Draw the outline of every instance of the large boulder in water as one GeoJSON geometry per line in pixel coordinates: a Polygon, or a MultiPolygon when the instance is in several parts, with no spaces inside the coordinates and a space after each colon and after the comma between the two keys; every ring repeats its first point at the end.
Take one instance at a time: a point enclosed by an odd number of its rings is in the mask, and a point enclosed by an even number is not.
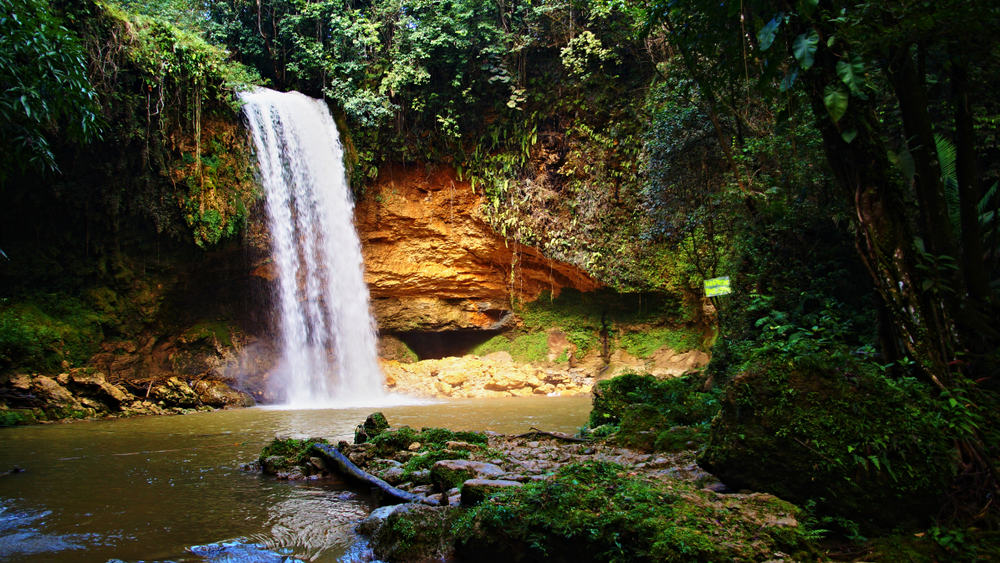
{"type": "Polygon", "coordinates": [[[919,520],[936,510],[953,474],[955,461],[943,418],[934,408],[925,386],[913,380],[892,381],[879,374],[876,368],[856,361],[834,366],[828,361],[805,358],[789,363],[759,364],[729,382],[720,413],[713,422],[708,446],[698,462],[732,488],[767,491],[795,503],[815,502],[822,510],[878,526],[891,526],[919,520]]]}
{"type": "Polygon", "coordinates": [[[253,397],[246,393],[232,389],[230,386],[223,382],[212,380],[201,380],[196,382],[191,386],[192,390],[196,393],[202,404],[216,408],[237,407],[249,407],[255,404],[253,397]]]}
{"type": "Polygon", "coordinates": [[[188,384],[176,377],[170,377],[166,382],[152,387],[151,392],[152,396],[170,406],[176,406],[186,408],[193,408],[200,404],[199,396],[188,384]]]}

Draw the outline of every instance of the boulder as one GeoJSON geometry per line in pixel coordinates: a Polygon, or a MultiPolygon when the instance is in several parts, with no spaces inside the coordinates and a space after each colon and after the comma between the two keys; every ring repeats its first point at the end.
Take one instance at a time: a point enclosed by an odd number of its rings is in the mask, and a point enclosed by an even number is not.
{"type": "Polygon", "coordinates": [[[34,377],[31,383],[31,390],[42,400],[49,406],[57,407],[82,408],[78,400],[64,387],[51,378],[43,375],[39,375],[34,377]]]}
{"type": "Polygon", "coordinates": [[[512,487],[519,487],[523,484],[517,481],[493,479],[468,479],[462,484],[460,502],[462,506],[472,506],[481,502],[502,490],[512,487]]]}
{"type": "Polygon", "coordinates": [[[186,408],[191,408],[199,405],[199,396],[189,385],[176,377],[171,377],[164,383],[152,387],[150,395],[170,406],[176,406],[186,408]]]}
{"type": "Polygon", "coordinates": [[[446,492],[450,489],[470,479],[478,478],[485,479],[498,478],[504,474],[503,469],[496,465],[484,462],[468,460],[442,460],[435,463],[430,470],[431,481],[439,492],[446,492]]]}
{"type": "Polygon", "coordinates": [[[363,526],[364,529],[375,529],[371,534],[371,544],[375,555],[378,559],[388,561],[451,561],[454,553],[454,541],[452,525],[458,514],[457,510],[449,506],[429,506],[421,504],[408,504],[390,511],[384,511],[378,515],[381,522],[375,521],[363,526]]]}
{"type": "Polygon", "coordinates": [[[235,390],[225,383],[220,381],[210,380],[200,380],[195,382],[191,388],[195,393],[202,404],[216,408],[239,407],[248,407],[253,406],[255,402],[250,394],[235,390]]]}
{"type": "Polygon", "coordinates": [[[73,391],[76,395],[90,398],[106,405],[112,410],[119,410],[122,405],[134,401],[135,397],[121,386],[110,384],[102,372],[94,372],[88,373],[83,370],[73,370],[68,373],[58,375],[57,381],[62,385],[73,391]]]}

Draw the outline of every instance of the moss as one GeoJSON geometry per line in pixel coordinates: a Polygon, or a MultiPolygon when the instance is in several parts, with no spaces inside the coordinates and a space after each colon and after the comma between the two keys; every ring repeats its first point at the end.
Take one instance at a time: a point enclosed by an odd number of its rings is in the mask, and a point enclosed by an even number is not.
{"type": "Polygon", "coordinates": [[[4,427],[21,425],[34,424],[46,420],[46,414],[39,409],[0,409],[0,427],[4,427]]]}
{"type": "Polygon", "coordinates": [[[389,561],[426,561],[449,560],[453,550],[454,539],[451,531],[458,511],[449,507],[434,507],[419,505],[410,505],[391,514],[375,533],[373,539],[374,550],[379,559],[389,561]]]}
{"type": "Polygon", "coordinates": [[[444,448],[446,442],[451,441],[466,442],[472,444],[486,445],[488,439],[484,433],[460,431],[454,431],[438,428],[423,428],[419,432],[408,426],[404,426],[397,429],[388,429],[369,441],[375,446],[375,454],[379,456],[388,456],[398,451],[407,449],[414,442],[421,443],[421,451],[440,449],[444,448]]]}
{"type": "Polygon", "coordinates": [[[81,300],[61,293],[31,295],[17,304],[0,304],[0,370],[7,368],[21,368],[44,372],[59,370],[62,360],[75,364],[85,361],[92,355],[103,338],[102,321],[106,318],[99,312],[94,310],[81,300]]]}
{"type": "Polygon", "coordinates": [[[172,178],[177,186],[185,186],[187,193],[179,196],[181,210],[197,245],[204,248],[212,246],[223,240],[234,237],[245,225],[249,210],[258,194],[249,148],[237,129],[224,120],[210,119],[202,123],[200,145],[196,145],[193,139],[187,139],[179,158],[175,161],[172,178]],[[200,159],[193,158],[193,152],[201,149],[200,159]]]}
{"type": "Polygon", "coordinates": [[[540,362],[546,360],[548,353],[548,335],[544,332],[521,332],[510,337],[506,335],[498,335],[475,348],[472,353],[481,356],[496,352],[503,351],[510,353],[511,357],[520,362],[540,362]]]}
{"type": "Polygon", "coordinates": [[[701,335],[697,332],[681,328],[653,328],[648,330],[635,332],[629,332],[623,335],[619,341],[620,347],[633,356],[644,359],[651,357],[657,350],[668,348],[678,352],[684,352],[701,347],[701,335]]]}
{"type": "Polygon", "coordinates": [[[498,553],[510,561],[569,560],[634,561],[640,560],[683,561],[765,560],[779,550],[800,557],[809,555],[810,548],[802,526],[780,526],[771,524],[784,518],[793,522],[799,512],[795,507],[768,496],[722,500],[682,482],[659,483],[629,476],[625,468],[605,461],[566,465],[551,480],[532,483],[500,492],[492,500],[468,510],[455,523],[455,533],[460,539],[457,554],[464,559],[498,560],[498,553]]]}
{"type": "Polygon", "coordinates": [[[263,466],[264,462],[270,458],[283,458],[273,464],[273,469],[282,470],[304,465],[308,462],[310,449],[313,443],[329,443],[324,439],[320,438],[300,439],[283,439],[275,438],[272,442],[265,446],[259,456],[258,460],[263,466]]]}
{"type": "MultiPolygon", "coordinates": [[[[563,363],[570,359],[570,354],[578,358],[599,347],[603,332],[643,324],[684,321],[677,311],[678,304],[673,297],[659,294],[621,294],[606,289],[588,293],[565,289],[557,298],[546,292],[534,301],[515,304],[514,309],[522,321],[519,329],[510,334],[496,336],[474,349],[473,354],[482,355],[505,350],[516,360],[524,362],[542,362],[548,358],[548,332],[553,329],[560,330],[575,349],[572,353],[563,349],[556,362],[563,363]]],[[[700,336],[696,333],[682,329],[659,328],[648,331],[628,331],[622,341],[631,347],[630,354],[648,358],[656,349],[668,345],[679,350],[688,350],[700,346],[700,336]]]]}
{"type": "Polygon", "coordinates": [[[404,466],[403,480],[409,480],[414,472],[429,469],[438,461],[450,459],[467,459],[471,456],[471,452],[467,450],[433,449],[416,456],[407,461],[404,466]]]}
{"type": "Polygon", "coordinates": [[[709,445],[698,462],[732,486],[767,491],[796,502],[814,501],[822,512],[858,520],[867,527],[915,524],[936,510],[954,471],[953,447],[946,430],[947,424],[929,398],[925,387],[912,380],[892,381],[879,374],[875,367],[855,361],[833,363],[824,358],[801,358],[793,363],[760,364],[729,382],[720,414],[712,423],[709,445]]]}
{"type": "Polygon", "coordinates": [[[204,321],[196,324],[184,331],[180,338],[187,343],[193,343],[201,341],[206,341],[209,343],[217,343],[222,346],[227,347],[232,347],[232,328],[227,321],[204,321]]]}

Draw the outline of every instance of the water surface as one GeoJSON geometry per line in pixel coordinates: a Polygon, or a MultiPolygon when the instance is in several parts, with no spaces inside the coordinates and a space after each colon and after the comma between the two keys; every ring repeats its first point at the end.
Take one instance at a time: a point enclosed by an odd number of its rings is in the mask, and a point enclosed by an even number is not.
{"type": "MultiPolygon", "coordinates": [[[[274,410],[257,408],[176,416],[139,418],[0,429],[0,473],[16,465],[26,471],[0,477],[0,561],[160,561],[281,561],[284,555],[302,560],[331,561],[350,559],[354,524],[372,508],[369,497],[338,482],[281,482],[240,471],[239,465],[254,458],[275,435],[351,440],[353,429],[372,409],[274,410]]],[[[546,430],[572,432],[585,423],[590,406],[589,397],[458,400],[418,406],[402,406],[381,408],[393,426],[437,426],[460,430],[490,430],[506,433],[523,433],[533,426],[546,430]]]]}

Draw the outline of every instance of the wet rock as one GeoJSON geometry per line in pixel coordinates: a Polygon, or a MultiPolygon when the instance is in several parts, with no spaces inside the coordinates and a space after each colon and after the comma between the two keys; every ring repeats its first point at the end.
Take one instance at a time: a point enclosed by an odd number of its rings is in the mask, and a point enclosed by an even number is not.
{"type": "Polygon", "coordinates": [[[450,440],[444,443],[444,447],[452,451],[457,450],[466,450],[470,451],[477,450],[481,450],[483,446],[476,444],[471,444],[467,442],[458,442],[450,440]]]}
{"type": "Polygon", "coordinates": [[[437,490],[444,492],[469,479],[476,478],[488,479],[499,477],[505,473],[502,468],[496,465],[479,461],[465,460],[442,460],[435,463],[431,469],[431,480],[437,490]]]}
{"type": "Polygon", "coordinates": [[[398,484],[403,480],[404,470],[402,467],[389,467],[380,473],[380,477],[385,481],[394,486],[398,484]]]}
{"type": "Polygon", "coordinates": [[[427,484],[431,483],[431,471],[426,469],[412,472],[410,475],[411,480],[416,483],[427,484]]]}
{"type": "Polygon", "coordinates": [[[200,404],[198,394],[186,383],[176,377],[171,377],[164,383],[153,387],[151,391],[152,396],[170,406],[176,406],[184,408],[193,408],[200,404]]]}
{"type": "Polygon", "coordinates": [[[285,457],[278,455],[274,455],[266,458],[261,461],[261,470],[264,474],[273,475],[277,475],[285,465],[285,457]]]}
{"type": "Polygon", "coordinates": [[[389,516],[399,511],[405,511],[410,509],[412,505],[406,504],[397,504],[395,505],[390,505],[377,508],[370,513],[368,517],[363,520],[358,526],[358,532],[365,535],[371,536],[381,527],[389,516]]]}
{"type": "Polygon", "coordinates": [[[255,401],[249,394],[235,390],[225,383],[221,381],[209,380],[200,380],[195,382],[191,388],[197,396],[198,399],[202,404],[217,408],[228,408],[249,407],[254,405],[255,401]]]}
{"type": "Polygon", "coordinates": [[[454,538],[451,531],[453,522],[457,515],[457,510],[448,506],[430,506],[419,504],[408,504],[389,513],[371,535],[373,552],[379,559],[387,561],[451,561],[454,551],[454,538]]]}
{"type": "Polygon", "coordinates": [[[432,485],[428,484],[421,485],[415,486],[411,488],[411,492],[415,494],[425,495],[431,493],[433,489],[432,485]]]}
{"type": "Polygon", "coordinates": [[[84,396],[100,402],[114,410],[119,410],[122,405],[135,400],[134,396],[123,388],[117,385],[113,385],[107,382],[104,374],[97,372],[88,373],[83,370],[74,370],[66,374],[60,374],[57,379],[60,384],[70,389],[79,397],[84,396]]]}
{"type": "Polygon", "coordinates": [[[502,490],[513,487],[521,487],[523,484],[517,481],[494,479],[468,479],[462,484],[460,502],[462,506],[472,506],[481,502],[502,490]]]}
{"type": "Polygon", "coordinates": [[[165,410],[159,406],[149,401],[137,400],[124,406],[122,409],[122,414],[128,416],[143,416],[168,414],[165,410]]]}
{"type": "Polygon", "coordinates": [[[33,378],[30,384],[30,389],[42,400],[49,406],[68,408],[82,408],[82,406],[76,398],[64,387],[51,378],[43,375],[38,375],[33,378]]]}

